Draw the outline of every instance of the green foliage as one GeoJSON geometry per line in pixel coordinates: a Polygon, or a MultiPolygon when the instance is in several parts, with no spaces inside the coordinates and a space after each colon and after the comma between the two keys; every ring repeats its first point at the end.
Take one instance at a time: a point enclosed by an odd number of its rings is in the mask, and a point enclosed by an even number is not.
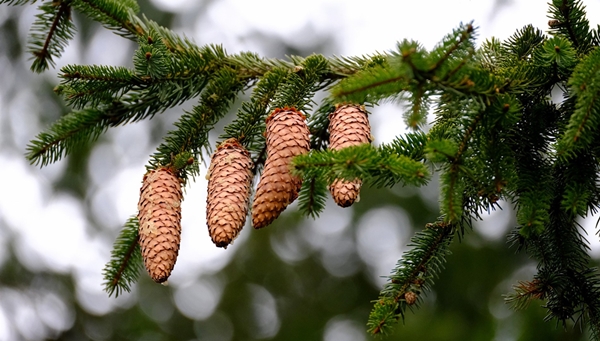
{"type": "Polygon", "coordinates": [[[134,14],[140,11],[136,0],[72,0],[70,2],[73,7],[91,19],[102,24],[106,28],[111,30],[120,35],[134,40],[140,33],[132,24],[129,19],[130,14],[134,14]]]}
{"type": "MultiPolygon", "coordinates": [[[[265,59],[251,52],[228,55],[221,46],[199,46],[152,21],[134,14],[139,9],[134,1],[45,1],[33,26],[30,47],[36,58],[32,67],[37,71],[45,70],[62,51],[75,31],[68,17],[72,7],[140,45],[133,55],[133,67],[68,65],[61,70],[61,84],[55,89],[75,111],[65,115],[29,144],[27,158],[42,167],[73,152],[80,143],[96,140],[108,128],[145,119],[196,97],[199,103],[183,114],[150,159],[148,168],[167,166],[177,169],[182,180],[199,175],[198,161],[203,159],[203,151],[210,150],[208,133],[224,117],[241,91],[253,89],[249,100],[242,102],[236,119],[224,129],[220,139],[236,138],[252,155],[255,176],[266,159],[265,118],[276,108],[294,107],[308,115],[312,152],[294,158],[291,170],[305,181],[299,196],[300,211],[316,218],[325,207],[327,186],[337,179],[360,180],[373,187],[426,185],[432,171],[440,174],[440,219],[416,234],[409,249],[398,263],[374,306],[367,326],[373,334],[388,334],[392,324],[420,301],[442,269],[453,235],[461,236],[482,213],[498,208],[500,199],[515,205],[517,226],[508,239],[538,262],[536,276],[518,285],[510,299],[520,309],[534,299],[544,300],[549,319],[576,320],[589,327],[595,337],[600,336],[600,277],[590,263],[589,248],[577,220],[600,209],[599,187],[600,63],[598,31],[591,31],[581,1],[553,0],[550,6],[551,37],[530,25],[518,30],[504,42],[492,38],[475,48],[476,30],[472,23],[462,24],[429,51],[414,41],[404,40],[388,54],[356,57],[292,56],[285,60],[265,59]],[[337,104],[349,103],[370,106],[389,100],[401,100],[408,105],[403,119],[413,132],[397,136],[392,143],[375,146],[366,144],[333,151],[327,149],[329,116],[337,104]],[[554,90],[561,90],[564,100],[560,105],[551,101],[554,90]],[[323,89],[329,92],[320,103],[315,103],[315,94],[323,89]],[[429,114],[435,115],[432,124],[426,122],[429,114]]],[[[113,256],[105,271],[108,294],[126,291],[137,278],[139,255],[136,246],[136,220],[130,218],[116,244],[113,256]]],[[[28,1],[2,1],[14,5],[28,1]]]]}
{"type": "Polygon", "coordinates": [[[452,225],[439,221],[428,225],[423,230],[418,232],[411,240],[412,249],[404,253],[389,278],[390,282],[385,285],[378,300],[376,300],[367,324],[368,331],[373,334],[388,334],[400,316],[404,320],[406,310],[419,305],[423,296],[430,290],[434,280],[443,269],[446,256],[450,253],[448,249],[456,232],[456,228],[452,225]],[[416,295],[417,300],[413,302],[407,298],[407,292],[416,295]]]}
{"type": "MultiPolygon", "coordinates": [[[[214,77],[203,92],[200,99],[200,104],[194,107],[191,112],[185,113],[175,125],[177,129],[168,133],[164,142],[158,148],[149,163],[148,170],[172,164],[177,158],[187,159],[190,154],[197,157],[202,155],[202,148],[208,146],[208,134],[214,125],[226,114],[230,104],[235,98],[237,92],[241,90],[245,84],[242,80],[239,80],[235,72],[227,68],[223,68],[214,77]]],[[[194,163],[194,167],[190,168],[192,176],[198,175],[199,171],[197,167],[198,163],[194,163]]],[[[180,178],[187,179],[187,173],[183,169],[180,178]]]]}
{"type": "Polygon", "coordinates": [[[263,133],[265,129],[265,120],[271,107],[271,102],[279,87],[284,82],[289,72],[283,68],[275,68],[266,73],[258,82],[254,88],[253,93],[249,102],[243,102],[240,110],[236,119],[224,129],[224,133],[220,138],[224,140],[231,138],[235,138],[254,155],[259,155],[264,148],[265,144],[263,133]]]}
{"type": "Polygon", "coordinates": [[[550,4],[549,12],[551,20],[549,23],[552,33],[556,35],[561,35],[568,39],[572,43],[579,53],[586,54],[593,44],[598,45],[598,40],[594,41],[593,36],[590,31],[589,22],[585,15],[585,7],[580,0],[553,0],[550,4]]]}
{"type": "Polygon", "coordinates": [[[105,290],[110,296],[115,295],[115,297],[119,296],[124,291],[131,292],[131,287],[138,279],[143,265],[140,247],[138,243],[138,229],[139,221],[135,216],[129,219],[125,224],[115,242],[111,256],[111,260],[107,263],[103,271],[105,290]]]}
{"type": "Polygon", "coordinates": [[[28,49],[33,56],[34,61],[31,66],[32,71],[40,73],[55,65],[54,58],[59,58],[67,45],[69,40],[73,38],[75,30],[74,26],[71,22],[71,5],[67,2],[44,1],[38,8],[40,12],[32,26],[29,40],[28,49]]]}
{"type": "Polygon", "coordinates": [[[84,109],[84,110],[72,112],[62,117],[51,126],[46,132],[42,132],[35,137],[27,147],[27,159],[33,164],[44,166],[57,161],[74,151],[80,144],[89,141],[93,142],[107,129],[113,117],[97,109],[84,109]]]}
{"type": "Polygon", "coordinates": [[[339,150],[313,151],[307,154],[296,157],[291,166],[298,175],[306,179],[316,178],[323,179],[330,184],[336,179],[343,179],[351,181],[357,178],[361,179],[376,186],[392,186],[398,183],[417,185],[422,185],[426,183],[429,173],[426,167],[423,163],[395,153],[389,153],[390,149],[378,148],[366,144],[339,150]]]}
{"type": "Polygon", "coordinates": [[[315,92],[324,86],[321,83],[323,79],[323,75],[329,72],[329,66],[327,60],[322,56],[318,55],[314,55],[306,58],[301,65],[296,66],[293,73],[290,72],[285,82],[277,92],[273,101],[273,106],[277,108],[293,107],[303,112],[307,111],[311,108],[312,98],[315,92]]]}
{"type": "Polygon", "coordinates": [[[60,77],[62,78],[61,84],[55,88],[55,92],[60,95],[66,100],[67,104],[75,109],[82,109],[87,106],[92,107],[97,107],[101,104],[109,105],[116,98],[120,98],[126,93],[141,82],[129,69],[123,67],[101,66],[93,65],[89,66],[85,65],[67,65],[61,69],[60,77]]]}
{"type": "Polygon", "coordinates": [[[299,205],[300,210],[313,218],[317,218],[321,212],[326,208],[327,183],[322,178],[316,177],[305,179],[298,197],[299,205]]]}
{"type": "Polygon", "coordinates": [[[566,130],[561,138],[558,148],[559,155],[564,157],[571,155],[573,151],[588,147],[596,140],[598,123],[600,125],[600,49],[596,48],[583,59],[575,69],[569,81],[569,85],[571,88],[571,95],[576,96],[575,103],[575,109],[569,120],[566,130]]]}

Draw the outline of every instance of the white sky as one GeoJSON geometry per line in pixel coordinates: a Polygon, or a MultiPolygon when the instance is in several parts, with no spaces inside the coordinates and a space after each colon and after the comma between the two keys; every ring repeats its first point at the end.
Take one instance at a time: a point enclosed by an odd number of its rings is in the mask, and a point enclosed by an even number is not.
{"type": "MultiPolygon", "coordinates": [[[[327,32],[333,35],[339,48],[336,55],[357,55],[393,49],[397,41],[407,38],[419,41],[429,49],[460,23],[474,20],[481,40],[493,36],[504,39],[523,26],[530,23],[544,30],[547,26],[547,0],[508,0],[511,6],[497,8],[492,0],[428,0],[414,1],[388,0],[354,1],[332,0],[305,0],[300,3],[280,0],[214,0],[209,6],[207,18],[190,19],[190,13],[202,2],[187,0],[153,0],[161,8],[182,14],[182,24],[174,29],[194,39],[199,44],[220,43],[231,53],[242,51],[264,52],[245,36],[252,31],[273,35],[305,47],[313,36],[309,32],[327,32]]],[[[4,181],[0,204],[0,223],[7,222],[10,229],[0,228],[0,264],[5,257],[4,253],[9,237],[14,237],[20,261],[33,270],[48,269],[62,273],[73,272],[78,280],[78,295],[86,309],[99,314],[106,313],[116,306],[132,304],[128,298],[107,298],[101,287],[101,269],[109,258],[110,246],[102,235],[91,233],[81,203],[67,194],[53,193],[51,182],[65,165],[60,163],[41,170],[27,163],[19,152],[0,146],[0,176],[4,181]]],[[[116,231],[136,210],[140,184],[147,158],[156,146],[149,145],[145,124],[141,123],[109,131],[111,139],[93,152],[89,169],[92,180],[91,199],[95,217],[104,221],[104,228],[116,231]]],[[[198,275],[214,273],[226,265],[235,249],[235,245],[226,251],[213,246],[206,231],[205,219],[206,181],[201,175],[196,183],[189,187],[183,205],[183,235],[180,255],[170,283],[184,292],[199,287],[209,291],[212,285],[197,281],[198,275]]],[[[0,127],[9,124],[15,133],[13,143],[22,147],[43,128],[34,116],[24,116],[20,120],[15,116],[37,114],[40,104],[35,102],[35,94],[24,91],[18,101],[9,97],[11,71],[6,69],[6,61],[0,60],[0,74],[6,75],[0,89],[0,127]],[[4,115],[15,118],[8,121],[4,115]]],[[[118,64],[128,57],[118,50],[105,53],[105,47],[122,39],[104,31],[93,38],[96,43],[89,52],[81,54],[74,48],[68,49],[58,64],[118,64]]],[[[390,141],[402,125],[400,109],[391,104],[375,109],[372,123],[377,142],[390,141]]],[[[374,268],[385,273],[390,270],[398,257],[385,259],[385,264],[377,263],[380,258],[371,246],[360,244],[359,249],[374,268]]],[[[0,309],[0,340],[13,339],[15,330],[8,327],[10,317],[0,309]]],[[[585,1],[593,28],[599,21],[600,1],[585,1]]],[[[594,256],[600,256],[600,247],[593,229],[596,218],[584,222],[590,233],[594,256]]],[[[22,25],[20,39],[25,39],[34,12],[32,7],[23,13],[29,18],[22,25]]],[[[499,238],[499,232],[488,225],[479,232],[486,238],[499,238]]],[[[396,213],[383,208],[379,211],[393,222],[396,213]]],[[[242,243],[251,229],[246,227],[237,243],[242,243]]],[[[401,246],[392,243],[391,247],[399,254],[401,246]]],[[[55,80],[55,70],[44,76],[55,80]]],[[[205,311],[189,313],[204,315],[205,311]]],[[[406,241],[410,236],[398,236],[406,241]]],[[[1,8],[0,23],[4,20],[1,8]]],[[[387,232],[378,228],[378,234],[387,232]]],[[[323,253],[324,260],[331,256],[323,253]]]]}

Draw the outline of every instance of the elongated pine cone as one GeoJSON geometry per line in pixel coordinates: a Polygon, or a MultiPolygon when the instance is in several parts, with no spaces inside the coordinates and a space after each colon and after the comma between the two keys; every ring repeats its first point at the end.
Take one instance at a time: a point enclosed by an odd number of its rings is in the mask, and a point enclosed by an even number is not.
{"type": "MultiPolygon", "coordinates": [[[[330,139],[330,149],[336,150],[371,142],[371,137],[370,126],[367,114],[362,106],[354,105],[341,105],[329,116],[330,121],[329,125],[330,139]]],[[[358,199],[362,182],[359,178],[353,181],[336,180],[328,187],[335,202],[342,207],[347,207],[351,205],[358,199]]]]}
{"type": "Polygon", "coordinates": [[[249,196],[252,179],[252,163],[248,151],[235,139],[228,139],[219,145],[212,157],[208,174],[207,221],[209,233],[213,242],[218,247],[226,248],[236,237],[243,227],[248,210],[249,196]]]}
{"type": "Polygon", "coordinates": [[[181,230],[181,209],[182,193],[180,180],[170,168],[158,168],[145,174],[138,204],[139,232],[139,241],[145,266],[152,279],[158,283],[166,282],[175,264],[179,249],[181,230]]]}
{"type": "Polygon", "coordinates": [[[252,210],[252,220],[254,228],[258,229],[266,226],[273,222],[287,206],[297,198],[303,179],[291,175],[289,165],[292,158],[308,152],[310,148],[309,133],[308,127],[305,122],[305,116],[293,108],[275,109],[267,118],[266,131],[267,157],[253,203],[252,210]]]}

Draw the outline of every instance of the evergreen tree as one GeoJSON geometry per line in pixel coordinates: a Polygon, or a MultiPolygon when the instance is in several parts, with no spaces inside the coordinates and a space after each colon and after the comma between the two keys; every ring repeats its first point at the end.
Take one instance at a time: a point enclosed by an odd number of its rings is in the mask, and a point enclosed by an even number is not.
{"type": "MultiPolygon", "coordinates": [[[[598,166],[600,151],[595,143],[600,137],[600,27],[591,30],[583,4],[577,0],[553,0],[550,4],[549,34],[528,25],[503,42],[492,38],[477,48],[474,43],[476,28],[470,23],[460,25],[429,52],[415,41],[405,40],[389,53],[355,57],[293,56],[286,60],[266,59],[253,53],[227,54],[221,46],[199,46],[139,14],[135,0],[59,0],[42,2],[30,36],[29,49],[33,57],[32,70],[38,73],[51,67],[75,32],[70,12],[78,11],[139,46],[133,57],[134,69],[116,66],[70,65],[60,69],[61,84],[54,90],[74,109],[36,137],[28,146],[27,157],[34,165],[46,166],[73,152],[81,142],[94,141],[108,128],[144,120],[193,98],[200,99],[192,110],[182,114],[174,130],[168,133],[148,162],[147,171],[166,170],[184,184],[200,174],[198,165],[209,156],[208,133],[223,116],[242,91],[252,89],[251,99],[243,103],[236,120],[225,128],[220,141],[234,141],[249,152],[253,166],[248,171],[256,177],[271,159],[273,144],[263,133],[272,114],[284,110],[308,116],[311,152],[296,156],[281,170],[303,184],[301,192],[291,194],[292,202],[297,195],[302,211],[315,217],[323,210],[327,186],[337,181],[361,181],[374,187],[390,187],[398,184],[420,186],[428,182],[433,172],[441,174],[440,217],[412,237],[412,248],[399,261],[373,307],[367,327],[372,334],[385,334],[411,308],[419,305],[443,267],[453,239],[462,237],[483,212],[498,208],[499,199],[514,204],[518,225],[507,237],[515,249],[526,252],[539,263],[534,278],[520,282],[506,300],[523,309],[534,299],[544,300],[548,318],[563,322],[574,320],[590,328],[592,337],[600,339],[600,276],[591,265],[586,242],[577,219],[595,213],[600,206],[598,166]],[[405,99],[411,104],[404,121],[415,130],[379,147],[364,144],[329,151],[329,116],[339,104],[372,106],[389,99],[405,99]],[[551,100],[551,91],[561,90],[564,100],[558,104],[551,100]],[[329,96],[319,103],[314,102],[315,92],[325,89],[329,96]],[[423,131],[431,109],[436,117],[428,132],[423,131]]],[[[138,279],[143,260],[138,246],[139,220],[133,216],[125,225],[104,272],[108,295],[119,295],[138,279]]],[[[25,0],[0,0],[0,4],[21,5],[37,2],[25,0]]],[[[296,134],[293,129],[277,137],[276,142],[296,134]]]]}

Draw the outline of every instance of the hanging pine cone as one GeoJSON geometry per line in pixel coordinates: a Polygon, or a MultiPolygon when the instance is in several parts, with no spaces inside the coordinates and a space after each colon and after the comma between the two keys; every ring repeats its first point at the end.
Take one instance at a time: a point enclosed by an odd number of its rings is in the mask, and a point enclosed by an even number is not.
{"type": "Polygon", "coordinates": [[[221,144],[213,155],[208,173],[207,222],[209,233],[213,242],[218,247],[226,248],[234,239],[243,227],[247,215],[252,175],[251,171],[252,163],[248,151],[235,139],[228,139],[221,144]]]}
{"type": "MultiPolygon", "coordinates": [[[[370,143],[371,139],[370,127],[367,114],[364,107],[356,105],[340,105],[329,117],[330,121],[329,125],[330,139],[330,149],[337,150],[366,143],[370,143]]],[[[347,207],[353,204],[358,198],[362,182],[359,178],[353,181],[336,180],[328,187],[335,202],[342,207],[347,207]]]]}
{"type": "Polygon", "coordinates": [[[139,234],[139,241],[145,266],[152,279],[158,283],[165,282],[170,275],[175,263],[179,251],[181,228],[181,209],[182,193],[180,181],[170,168],[158,168],[145,174],[138,204],[139,234]]]}
{"type": "Polygon", "coordinates": [[[308,152],[310,148],[309,131],[304,120],[305,116],[293,108],[275,109],[267,119],[266,133],[267,156],[261,178],[258,185],[252,208],[252,219],[254,228],[258,229],[266,226],[276,219],[283,210],[297,198],[302,183],[302,179],[291,175],[289,165],[292,158],[308,152]]]}

